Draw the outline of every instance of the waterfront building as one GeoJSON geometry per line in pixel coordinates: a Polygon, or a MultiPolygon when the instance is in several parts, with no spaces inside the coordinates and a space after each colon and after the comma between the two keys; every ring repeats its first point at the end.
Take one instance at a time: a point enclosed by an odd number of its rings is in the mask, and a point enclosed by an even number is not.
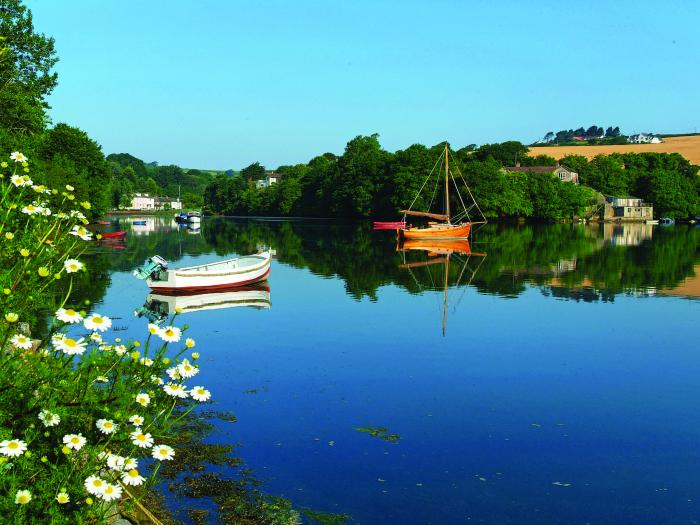
{"type": "Polygon", "coordinates": [[[639,144],[643,144],[647,143],[656,144],[663,142],[661,138],[649,133],[640,133],[636,134],[630,135],[627,139],[629,143],[639,144]]]}
{"type": "Polygon", "coordinates": [[[653,219],[653,207],[650,203],[645,203],[642,199],[634,197],[619,197],[607,196],[604,209],[604,220],[649,220],[653,219]]]}

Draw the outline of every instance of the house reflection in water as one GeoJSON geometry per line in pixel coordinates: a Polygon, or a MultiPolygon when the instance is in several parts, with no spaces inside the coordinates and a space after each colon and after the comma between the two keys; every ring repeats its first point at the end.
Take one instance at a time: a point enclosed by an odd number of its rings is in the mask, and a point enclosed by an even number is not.
{"type": "Polygon", "coordinates": [[[653,225],[642,223],[602,223],[604,241],[616,246],[639,246],[643,241],[652,239],[653,231],[653,225]]]}
{"type": "Polygon", "coordinates": [[[144,316],[151,322],[158,324],[163,323],[179,309],[180,315],[199,311],[246,307],[261,309],[267,309],[271,308],[270,289],[266,282],[258,284],[239,287],[225,291],[200,293],[152,293],[148,295],[143,306],[135,310],[134,314],[138,317],[144,316]]]}

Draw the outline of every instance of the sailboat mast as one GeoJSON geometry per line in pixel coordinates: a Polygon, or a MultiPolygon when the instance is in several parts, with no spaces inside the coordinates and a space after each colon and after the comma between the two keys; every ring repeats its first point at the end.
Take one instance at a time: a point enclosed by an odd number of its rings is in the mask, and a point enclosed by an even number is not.
{"type": "Polygon", "coordinates": [[[445,150],[445,204],[446,202],[445,210],[445,214],[448,218],[447,221],[450,222],[450,210],[449,187],[449,158],[448,153],[449,145],[446,141],[445,150]]]}

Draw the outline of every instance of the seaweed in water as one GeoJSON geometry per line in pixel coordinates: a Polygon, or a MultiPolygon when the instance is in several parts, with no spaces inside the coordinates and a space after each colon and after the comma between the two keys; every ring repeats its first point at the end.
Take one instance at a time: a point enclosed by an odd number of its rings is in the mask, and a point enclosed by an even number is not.
{"type": "Polygon", "coordinates": [[[388,429],[384,427],[359,427],[354,429],[359,432],[368,434],[373,437],[377,437],[385,441],[395,444],[400,440],[400,435],[391,433],[389,433],[388,429]]]}

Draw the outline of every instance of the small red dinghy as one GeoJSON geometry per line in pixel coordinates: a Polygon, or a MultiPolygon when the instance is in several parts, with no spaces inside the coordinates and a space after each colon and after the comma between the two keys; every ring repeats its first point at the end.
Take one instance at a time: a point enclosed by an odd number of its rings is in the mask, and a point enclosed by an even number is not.
{"type": "Polygon", "coordinates": [[[373,229],[378,230],[384,230],[402,228],[406,227],[405,221],[396,221],[392,222],[382,221],[373,221],[373,229]]]}
{"type": "Polygon", "coordinates": [[[125,237],[127,233],[126,231],[117,231],[119,232],[102,233],[101,235],[102,239],[121,239],[125,237]]]}

